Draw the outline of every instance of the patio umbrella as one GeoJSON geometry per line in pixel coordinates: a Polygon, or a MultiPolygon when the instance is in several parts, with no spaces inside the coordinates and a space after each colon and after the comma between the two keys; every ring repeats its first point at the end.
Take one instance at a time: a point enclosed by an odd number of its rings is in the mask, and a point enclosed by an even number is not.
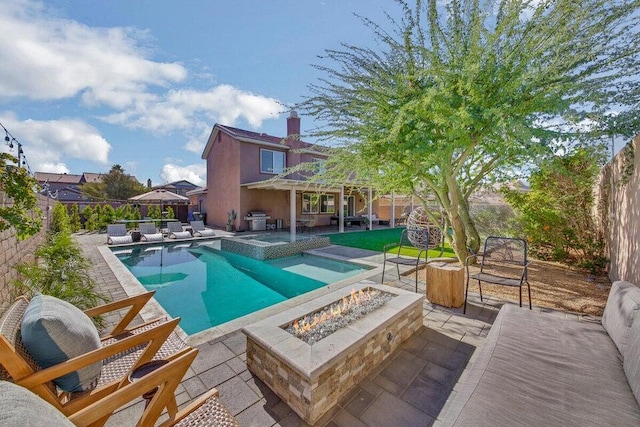
{"type": "Polygon", "coordinates": [[[133,202],[140,204],[160,204],[161,208],[163,212],[163,205],[168,204],[186,204],[189,202],[189,198],[177,194],[164,189],[157,189],[149,192],[134,196],[127,200],[133,202]]]}

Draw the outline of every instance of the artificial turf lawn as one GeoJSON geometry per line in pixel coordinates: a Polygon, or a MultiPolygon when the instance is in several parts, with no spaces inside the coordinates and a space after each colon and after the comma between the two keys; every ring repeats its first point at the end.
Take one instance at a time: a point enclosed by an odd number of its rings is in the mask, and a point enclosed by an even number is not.
{"type": "MultiPolygon", "coordinates": [[[[395,228],[356,232],[328,234],[324,236],[329,238],[331,244],[351,247],[375,251],[379,252],[383,252],[384,245],[392,243],[397,245],[400,240],[401,234],[404,229],[403,227],[397,227],[395,228]]],[[[417,257],[419,250],[411,247],[403,247],[401,254],[409,256],[417,257]]],[[[454,257],[455,255],[452,249],[446,246],[442,256],[447,257],[454,257]]],[[[431,258],[440,256],[440,250],[429,250],[428,257],[431,258]]]]}

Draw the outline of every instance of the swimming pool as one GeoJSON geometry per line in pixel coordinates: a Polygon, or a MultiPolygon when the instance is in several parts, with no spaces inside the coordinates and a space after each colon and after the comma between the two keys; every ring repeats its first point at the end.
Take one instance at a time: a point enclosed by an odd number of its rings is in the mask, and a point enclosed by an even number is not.
{"type": "Polygon", "coordinates": [[[172,317],[182,317],[180,326],[189,335],[202,331],[326,285],[367,271],[366,267],[316,256],[303,254],[267,261],[261,261],[217,249],[210,243],[191,242],[177,244],[141,246],[124,250],[115,248],[111,250],[146,289],[156,291],[155,298],[172,317]]]}

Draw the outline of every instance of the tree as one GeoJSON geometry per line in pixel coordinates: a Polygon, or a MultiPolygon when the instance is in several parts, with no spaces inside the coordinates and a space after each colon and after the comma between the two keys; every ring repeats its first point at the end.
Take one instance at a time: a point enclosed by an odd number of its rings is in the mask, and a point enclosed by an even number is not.
{"type": "Polygon", "coordinates": [[[312,95],[296,107],[314,117],[320,125],[310,133],[319,140],[340,141],[331,151],[323,172],[315,178],[333,184],[349,180],[375,186],[379,193],[393,191],[413,194],[425,203],[435,197],[453,231],[452,243],[459,259],[464,259],[468,247],[477,252],[481,242],[469,209],[469,196],[483,184],[510,178],[531,159],[550,154],[554,146],[565,141],[616,133],[629,135],[638,125],[637,105],[640,97],[636,77],[639,71],[640,49],[638,0],[569,0],[509,1],[451,0],[444,7],[438,0],[417,1],[415,8],[399,0],[403,14],[400,20],[389,19],[394,31],[385,31],[381,26],[363,18],[377,42],[377,50],[345,44],[341,50],[327,50],[324,59],[330,63],[315,66],[326,75],[310,87],[312,95]]]}
{"type": "Polygon", "coordinates": [[[96,226],[94,216],[94,209],[89,205],[83,209],[82,214],[85,218],[85,222],[84,226],[86,230],[91,231],[95,230],[96,226]]]}
{"type": "Polygon", "coordinates": [[[56,202],[53,209],[52,215],[52,219],[50,225],[50,233],[55,234],[55,233],[66,232],[70,233],[71,229],[70,223],[70,219],[66,207],[62,203],[56,202]]]}
{"type": "Polygon", "coordinates": [[[80,230],[82,225],[80,216],[79,207],[77,203],[73,203],[71,210],[70,221],[71,231],[75,233],[79,231],[80,230]]]}
{"type": "Polygon", "coordinates": [[[112,166],[111,170],[107,174],[103,176],[101,182],[86,183],[81,186],[81,191],[85,196],[94,200],[126,200],[131,197],[145,192],[147,189],[132,176],[125,173],[125,170],[117,164],[112,166]]]}
{"type": "Polygon", "coordinates": [[[4,193],[2,196],[2,205],[0,205],[0,232],[11,227],[15,228],[18,238],[23,239],[37,233],[40,229],[42,225],[40,218],[40,211],[37,206],[37,198],[35,190],[37,186],[37,181],[31,177],[26,169],[15,166],[19,160],[7,153],[0,153],[0,193],[4,193]]]}

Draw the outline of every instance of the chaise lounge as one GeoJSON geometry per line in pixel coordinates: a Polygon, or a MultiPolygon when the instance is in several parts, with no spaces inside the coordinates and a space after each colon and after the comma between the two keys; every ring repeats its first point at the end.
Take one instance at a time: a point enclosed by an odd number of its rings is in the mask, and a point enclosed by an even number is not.
{"type": "Polygon", "coordinates": [[[167,224],[168,228],[168,237],[172,239],[187,239],[192,237],[192,234],[188,231],[184,230],[180,222],[170,222],[167,224]]]}
{"type": "Polygon", "coordinates": [[[200,220],[195,220],[197,221],[191,221],[190,223],[192,227],[193,232],[193,236],[198,237],[212,237],[216,235],[216,233],[212,230],[205,227],[204,223],[200,220]]]}
{"type": "Polygon", "coordinates": [[[565,313],[531,311],[512,304],[505,304],[500,311],[475,362],[456,388],[457,392],[446,411],[439,417],[440,425],[450,426],[543,425],[565,426],[640,425],[640,288],[628,282],[617,281],[612,286],[601,322],[594,319],[569,319],[565,313]]]}
{"type": "Polygon", "coordinates": [[[125,224],[111,224],[107,226],[107,244],[111,245],[114,244],[118,245],[123,244],[133,243],[133,239],[131,235],[127,231],[125,224]]]}
{"type": "Polygon", "coordinates": [[[149,242],[158,242],[164,240],[163,234],[157,231],[155,224],[151,223],[141,223],[139,227],[141,235],[141,240],[149,242]]]}

